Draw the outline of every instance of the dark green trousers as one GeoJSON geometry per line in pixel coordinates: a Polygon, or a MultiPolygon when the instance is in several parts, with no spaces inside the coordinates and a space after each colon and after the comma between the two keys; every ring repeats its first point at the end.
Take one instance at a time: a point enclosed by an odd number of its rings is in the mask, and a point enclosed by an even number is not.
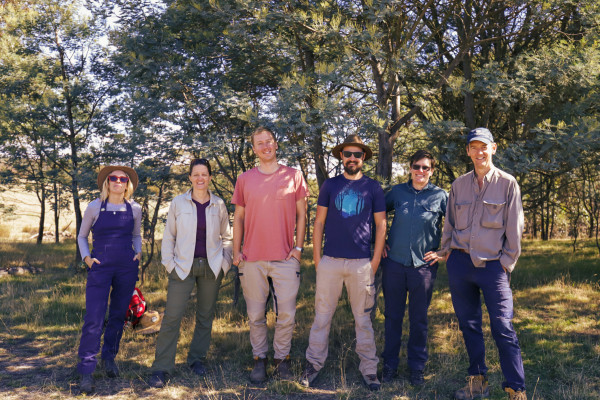
{"type": "Polygon", "coordinates": [[[212,325],[218,293],[223,275],[221,270],[217,279],[216,279],[205,258],[196,258],[193,263],[191,273],[182,281],[174,269],[169,275],[168,282],[167,302],[163,319],[156,343],[155,359],[151,369],[155,371],[160,371],[171,373],[175,367],[176,350],[180,331],[180,324],[193,288],[197,284],[196,307],[196,318],[193,338],[189,350],[187,360],[188,365],[205,358],[210,344],[212,325]]]}

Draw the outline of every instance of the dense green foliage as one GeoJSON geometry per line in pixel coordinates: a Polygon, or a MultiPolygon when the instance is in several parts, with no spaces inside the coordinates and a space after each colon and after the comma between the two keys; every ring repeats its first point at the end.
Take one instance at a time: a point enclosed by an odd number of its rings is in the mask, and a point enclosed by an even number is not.
{"type": "Polygon", "coordinates": [[[95,195],[94,172],[101,163],[122,162],[140,169],[141,184],[137,195],[144,208],[144,235],[153,242],[160,209],[185,183],[183,163],[192,156],[205,156],[215,163],[214,190],[228,200],[238,175],[255,164],[247,137],[258,124],[272,127],[278,135],[282,160],[303,170],[314,196],[324,180],[340,171],[328,150],[350,133],[359,133],[376,152],[366,169],[386,186],[402,178],[402,165],[415,149],[428,148],[441,160],[433,179],[444,188],[471,166],[463,148],[466,131],[479,125],[489,127],[498,141],[497,165],[514,174],[521,184],[529,235],[544,238],[598,234],[600,211],[600,90],[600,6],[595,0],[425,1],[415,0],[311,1],[195,0],[121,0],[110,2],[75,0],[2,1],[0,6],[0,103],[1,183],[5,188],[24,183],[58,211],[65,204],[58,192],[70,191],[79,227],[81,212],[78,199],[95,195]]]}

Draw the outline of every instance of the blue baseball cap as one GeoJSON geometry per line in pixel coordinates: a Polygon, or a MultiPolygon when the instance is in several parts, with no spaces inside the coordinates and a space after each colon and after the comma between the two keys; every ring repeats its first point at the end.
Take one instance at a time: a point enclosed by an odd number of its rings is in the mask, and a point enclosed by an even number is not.
{"type": "Polygon", "coordinates": [[[494,143],[493,137],[491,133],[487,128],[480,127],[472,130],[468,133],[467,144],[473,141],[480,141],[484,143],[489,144],[494,143]]]}

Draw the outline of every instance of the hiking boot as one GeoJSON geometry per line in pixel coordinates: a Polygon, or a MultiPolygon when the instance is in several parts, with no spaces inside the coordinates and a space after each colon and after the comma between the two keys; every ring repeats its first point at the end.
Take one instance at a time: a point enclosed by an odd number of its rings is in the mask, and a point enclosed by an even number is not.
{"type": "Polygon", "coordinates": [[[311,387],[313,383],[316,379],[319,373],[315,368],[312,363],[308,362],[307,362],[304,370],[301,376],[300,383],[302,386],[307,387],[311,387]]]}
{"type": "Polygon", "coordinates": [[[411,385],[416,386],[420,386],[424,384],[425,382],[424,377],[423,370],[410,370],[410,378],[409,378],[411,385]]]}
{"type": "Polygon", "coordinates": [[[205,367],[202,361],[198,360],[199,361],[195,361],[190,367],[191,369],[196,375],[201,376],[205,376],[207,372],[205,367]]]}
{"type": "Polygon", "coordinates": [[[483,375],[473,375],[466,378],[467,384],[462,388],[456,391],[454,397],[458,400],[468,400],[480,398],[485,398],[489,397],[489,390],[487,377],[483,375]]]}
{"type": "Polygon", "coordinates": [[[148,381],[148,385],[154,388],[162,388],[166,385],[167,381],[167,378],[165,372],[161,371],[157,371],[153,372],[149,380],[148,381]]]}
{"type": "Polygon", "coordinates": [[[289,355],[284,359],[274,359],[275,369],[273,375],[278,377],[284,380],[294,380],[294,375],[290,368],[290,357],[289,355]]]}
{"type": "Polygon", "coordinates": [[[379,380],[378,379],[376,374],[368,374],[370,375],[365,375],[364,374],[363,379],[366,385],[369,389],[371,391],[376,391],[380,390],[381,384],[379,380]]]}
{"type": "Polygon", "coordinates": [[[382,375],[382,381],[383,383],[387,383],[391,382],[398,376],[397,371],[385,365],[383,366],[382,375]]]}
{"type": "Polygon", "coordinates": [[[266,369],[267,363],[267,359],[265,358],[254,357],[254,365],[253,369],[250,374],[250,381],[255,384],[262,383],[267,379],[266,369]]]}
{"type": "Polygon", "coordinates": [[[119,370],[114,360],[107,360],[103,359],[102,362],[103,368],[107,376],[111,378],[114,378],[119,376],[119,370]]]}
{"type": "Polygon", "coordinates": [[[94,378],[93,378],[92,374],[83,374],[81,378],[80,385],[80,391],[81,393],[90,394],[94,392],[95,386],[94,378]]]}
{"type": "Polygon", "coordinates": [[[509,400],[527,400],[526,392],[525,390],[521,391],[522,390],[516,391],[510,387],[506,387],[504,390],[508,395],[509,400]]]}

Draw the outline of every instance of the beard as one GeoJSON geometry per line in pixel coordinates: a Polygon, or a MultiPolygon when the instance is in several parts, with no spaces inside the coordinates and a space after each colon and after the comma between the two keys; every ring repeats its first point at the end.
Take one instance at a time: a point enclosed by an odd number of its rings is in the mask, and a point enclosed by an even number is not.
{"type": "Polygon", "coordinates": [[[344,164],[344,170],[347,174],[352,176],[355,175],[361,171],[362,167],[357,165],[357,163],[348,163],[344,164]]]}

